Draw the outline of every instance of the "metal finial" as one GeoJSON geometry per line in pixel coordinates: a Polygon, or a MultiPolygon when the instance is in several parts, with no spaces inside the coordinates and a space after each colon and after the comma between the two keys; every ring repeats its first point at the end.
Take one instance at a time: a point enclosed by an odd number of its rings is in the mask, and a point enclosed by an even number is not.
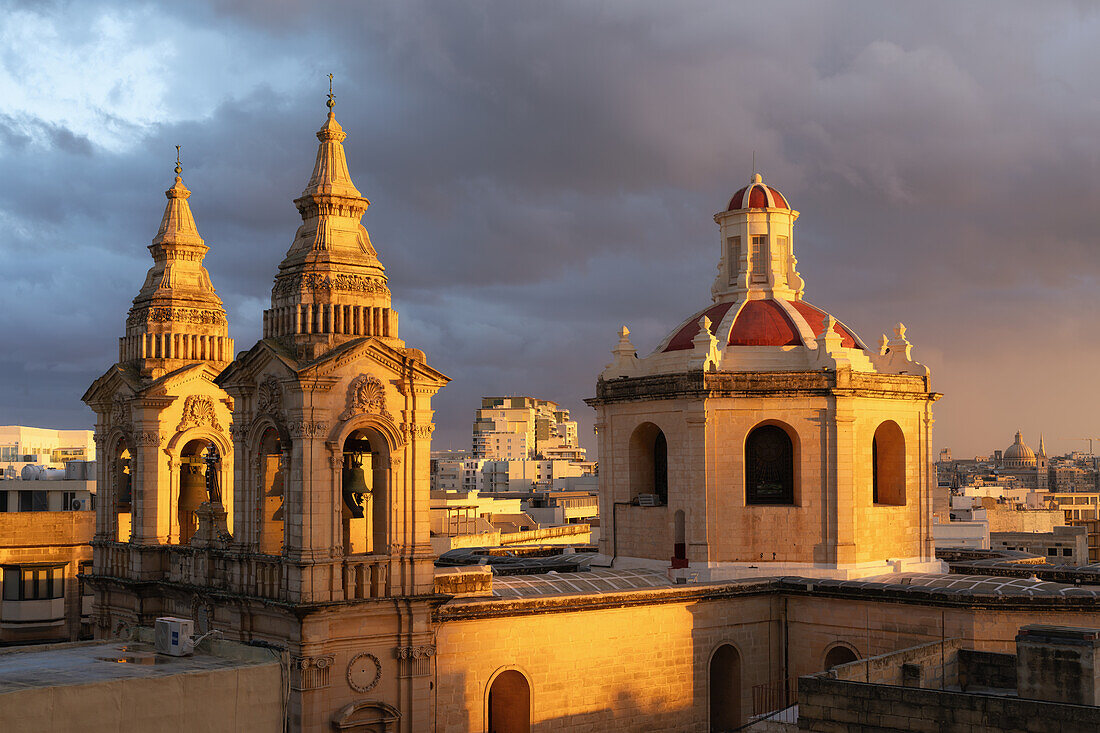
{"type": "Polygon", "coordinates": [[[333,81],[333,74],[328,74],[330,86],[328,95],[327,106],[330,110],[334,107],[335,103],[332,85],[333,81]]]}
{"type": "Polygon", "coordinates": [[[175,170],[177,176],[181,175],[182,171],[182,167],[180,157],[180,145],[176,145],[177,155],[175,170]]]}
{"type": "Polygon", "coordinates": [[[755,162],[755,149],[752,153],[752,174],[754,177],[757,171],[757,170],[755,162]]]}

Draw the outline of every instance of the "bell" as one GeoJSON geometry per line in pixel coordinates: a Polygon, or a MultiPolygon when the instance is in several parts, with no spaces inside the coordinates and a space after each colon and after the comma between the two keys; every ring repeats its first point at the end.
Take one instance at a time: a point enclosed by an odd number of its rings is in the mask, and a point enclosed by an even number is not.
{"type": "Polygon", "coordinates": [[[199,466],[192,464],[186,464],[182,467],[178,505],[178,512],[180,528],[180,544],[188,544],[197,527],[197,520],[195,513],[201,503],[207,500],[206,478],[199,466]]]}
{"type": "Polygon", "coordinates": [[[346,507],[351,513],[351,518],[364,518],[364,513],[362,502],[363,494],[369,493],[370,489],[366,483],[365,470],[360,466],[345,468],[342,473],[342,494],[346,507]]]}

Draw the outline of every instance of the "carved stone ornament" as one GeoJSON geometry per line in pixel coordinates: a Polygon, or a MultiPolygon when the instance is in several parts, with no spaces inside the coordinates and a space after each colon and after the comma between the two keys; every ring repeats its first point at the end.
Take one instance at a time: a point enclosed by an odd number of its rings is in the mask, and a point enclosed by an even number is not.
{"type": "Polygon", "coordinates": [[[408,646],[395,648],[395,656],[399,659],[418,659],[422,657],[430,657],[434,655],[436,651],[435,647],[431,645],[424,645],[420,646],[408,646]]]}
{"type": "Polygon", "coordinates": [[[371,375],[359,375],[349,385],[347,397],[347,409],[338,417],[342,421],[347,420],[358,414],[367,413],[380,415],[392,421],[392,418],[386,410],[385,403],[385,390],[383,384],[378,378],[371,375]]]}
{"type": "Polygon", "coordinates": [[[357,692],[364,693],[369,691],[375,687],[381,679],[382,673],[380,662],[374,654],[367,652],[362,652],[353,656],[347,667],[346,676],[349,687],[357,692]]]}
{"type": "Polygon", "coordinates": [[[192,395],[187,397],[184,405],[182,419],[176,429],[178,433],[190,427],[203,426],[209,426],[219,432],[223,429],[217,420],[214,399],[208,396],[192,395]]]}
{"type": "Polygon", "coordinates": [[[93,439],[97,446],[97,450],[105,450],[105,444],[109,435],[109,431],[102,429],[96,429],[93,434],[93,439]]]}
{"type": "Polygon", "coordinates": [[[153,431],[141,431],[134,433],[133,438],[134,445],[138,447],[152,447],[159,446],[162,439],[160,433],[153,431]]]}
{"type": "Polygon", "coordinates": [[[407,442],[410,438],[417,438],[421,439],[430,438],[434,431],[435,425],[431,423],[423,424],[416,424],[402,423],[401,430],[404,438],[407,442]]]}
{"type": "Polygon", "coordinates": [[[337,274],[333,276],[313,273],[302,275],[295,275],[277,279],[272,293],[277,297],[293,293],[315,292],[319,291],[326,292],[338,291],[364,293],[389,293],[388,287],[380,280],[352,274],[337,274]]]}
{"type": "Polygon", "coordinates": [[[282,401],[282,392],[281,387],[275,376],[269,374],[264,380],[259,383],[257,391],[256,406],[256,415],[269,414],[273,415],[278,414],[282,401]]]}
{"type": "Polygon", "coordinates": [[[403,678],[427,676],[431,670],[431,659],[436,653],[435,647],[431,645],[422,645],[420,646],[408,646],[395,648],[395,656],[398,660],[398,675],[403,678]]]}
{"type": "Polygon", "coordinates": [[[291,421],[287,427],[289,434],[293,437],[298,438],[305,437],[312,438],[324,434],[327,430],[327,423],[323,421],[311,421],[301,420],[299,421],[291,421]]]}
{"type": "Polygon", "coordinates": [[[224,311],[208,309],[187,308],[151,307],[131,311],[127,319],[127,326],[135,326],[147,323],[171,323],[205,325],[223,325],[228,323],[224,311]]]}
{"type": "Polygon", "coordinates": [[[129,401],[120,397],[116,397],[112,405],[110,419],[111,424],[124,430],[129,430],[131,423],[131,411],[129,401]]]}
{"type": "Polygon", "coordinates": [[[291,671],[291,688],[304,691],[329,687],[331,669],[334,664],[335,658],[332,654],[314,657],[291,657],[290,665],[291,671]]]}

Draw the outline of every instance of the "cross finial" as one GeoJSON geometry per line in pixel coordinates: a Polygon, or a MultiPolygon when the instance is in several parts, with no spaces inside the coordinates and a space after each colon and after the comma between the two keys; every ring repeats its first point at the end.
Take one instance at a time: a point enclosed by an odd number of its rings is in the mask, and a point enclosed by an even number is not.
{"type": "Polygon", "coordinates": [[[182,168],[180,156],[180,145],[176,145],[177,155],[175,170],[177,176],[181,175],[182,171],[182,168]]]}
{"type": "Polygon", "coordinates": [[[326,103],[328,108],[331,110],[335,104],[332,83],[333,85],[333,74],[329,73],[328,75],[330,88],[329,87],[328,99],[326,103]]]}

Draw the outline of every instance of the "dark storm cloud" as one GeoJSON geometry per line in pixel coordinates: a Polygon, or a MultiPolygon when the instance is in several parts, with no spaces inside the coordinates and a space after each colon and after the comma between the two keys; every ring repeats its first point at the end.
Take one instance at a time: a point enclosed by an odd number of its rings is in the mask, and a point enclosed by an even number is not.
{"type": "Polygon", "coordinates": [[[0,249],[9,265],[1,304],[8,359],[0,362],[0,422],[76,426],[90,419],[77,400],[87,384],[113,361],[126,310],[150,262],[145,247],[157,229],[176,144],[184,145],[185,175],[214,283],[228,308],[238,349],[254,342],[273,275],[299,221],[291,202],[308,180],[323,112],[324,74],[332,70],[353,178],[372,203],[364,221],[388,271],[405,337],[455,380],[438,398],[438,446],[464,447],[471,412],[482,393],[525,392],[560,400],[590,425],[587,397],[622,323],[644,354],[686,315],[707,303],[718,250],[712,214],[748,178],[751,157],[802,213],[794,243],[809,298],[855,327],[869,343],[901,319],[946,397],[937,410],[937,443],[976,453],[1006,444],[1017,424],[1030,434],[1045,429],[1055,449],[1076,447],[1050,438],[1087,434],[1099,401],[1089,383],[1100,349],[1094,318],[1100,257],[1097,244],[1099,81],[1094,73],[1100,18],[1089,5],[1005,3],[770,3],[765,6],[727,3],[327,3],[225,2],[197,8],[150,6],[184,30],[177,64],[166,66],[168,94],[203,101],[202,109],[145,124],[103,117],[123,144],[105,147],[63,124],[0,108],[0,249]],[[206,59],[235,48],[234,69],[219,69],[206,59]],[[224,85],[225,76],[255,79],[262,68],[281,69],[260,82],[224,85]],[[202,100],[203,86],[229,90],[202,100]]]}

